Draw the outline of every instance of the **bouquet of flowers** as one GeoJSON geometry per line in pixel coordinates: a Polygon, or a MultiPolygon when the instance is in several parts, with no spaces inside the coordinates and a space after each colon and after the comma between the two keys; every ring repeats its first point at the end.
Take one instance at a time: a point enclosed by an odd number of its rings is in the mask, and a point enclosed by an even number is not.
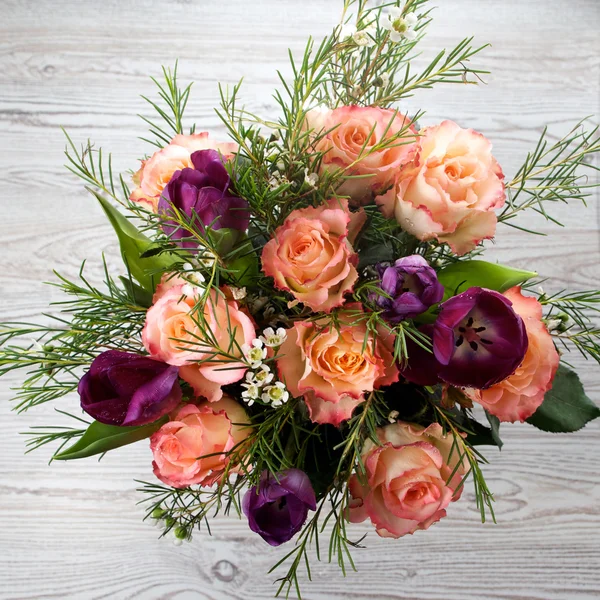
{"type": "Polygon", "coordinates": [[[218,113],[232,139],[220,142],[183,119],[191,87],[179,88],[176,70],[164,69],[164,81],[157,81],[156,119],[145,118],[153,147],[133,175],[114,175],[110,156],[88,142],[80,149],[68,137],[67,164],[101,205],[118,239],[124,268],[114,277],[104,262],[105,285],[92,285],[82,269],[76,281],[57,275],[66,299],[49,324],[11,323],[0,328],[0,374],[24,368],[28,376],[16,393],[16,410],[23,411],[68,395],[71,410],[58,411],[72,423],[31,431],[30,449],[58,442],[53,460],[71,460],[100,455],[130,443],[146,444],[156,482],[139,482],[149,517],[179,540],[188,539],[216,513],[236,513],[272,547],[294,540],[288,554],[275,566],[287,565],[277,593],[299,592],[298,571],[309,568],[309,546],[328,531],[328,559],[353,568],[350,548],[359,546],[349,524],[369,521],[381,537],[396,538],[427,529],[442,518],[470,480],[482,520],[493,513],[493,496],[483,477],[480,445],[501,446],[500,423],[524,422],[548,432],[574,432],[600,414],[562,355],[573,349],[600,363],[600,331],[593,322],[600,300],[599,290],[543,292],[537,273],[481,260],[485,241],[494,238],[498,224],[517,228],[522,211],[535,211],[551,222],[552,204],[585,199],[595,184],[585,177],[592,156],[600,151],[600,139],[582,123],[554,143],[545,132],[516,174],[506,178],[485,136],[449,120],[421,128],[423,113],[407,114],[402,105],[417,90],[444,83],[473,84],[485,74],[469,62],[480,50],[467,38],[418,71],[410,66],[431,17],[426,0],[369,4],[363,0],[346,0],[340,24],[319,44],[310,39],[300,60],[291,57],[292,76],[274,93],[280,112],[268,119],[249,113],[239,104],[240,86],[221,88],[218,113]]]}

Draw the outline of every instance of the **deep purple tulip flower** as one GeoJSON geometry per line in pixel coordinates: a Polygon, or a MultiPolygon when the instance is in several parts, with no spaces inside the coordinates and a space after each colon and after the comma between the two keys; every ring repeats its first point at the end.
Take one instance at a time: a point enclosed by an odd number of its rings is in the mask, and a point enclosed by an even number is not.
{"type": "Polygon", "coordinates": [[[248,203],[230,192],[230,177],[217,150],[201,150],[193,153],[190,158],[195,168],[186,168],[175,172],[162,194],[158,206],[158,212],[169,217],[173,206],[186,215],[190,221],[188,230],[181,228],[172,220],[163,223],[163,230],[174,240],[185,240],[178,243],[184,248],[196,248],[198,244],[190,234],[190,229],[204,236],[207,228],[215,229],[228,228],[245,231],[249,223],[248,203]]]}
{"type": "Polygon", "coordinates": [[[500,293],[482,288],[473,287],[443,303],[435,325],[424,327],[422,331],[433,338],[433,355],[411,343],[407,348],[409,357],[408,366],[403,372],[404,377],[410,381],[422,385],[430,385],[442,381],[458,387],[485,389],[510,376],[522,362],[528,347],[528,340],[524,323],[511,307],[511,302],[500,293]]]}
{"type": "Polygon", "coordinates": [[[243,510],[248,519],[250,529],[259,535],[272,546],[278,546],[288,541],[299,531],[306,520],[309,510],[316,510],[316,500],[313,488],[307,475],[299,469],[288,469],[278,474],[277,478],[265,470],[262,474],[258,487],[254,486],[246,492],[243,501],[243,510]]]}
{"type": "Polygon", "coordinates": [[[444,288],[439,282],[435,271],[421,255],[413,255],[396,260],[394,264],[390,266],[376,265],[380,278],[380,288],[390,297],[374,294],[370,295],[370,300],[383,309],[383,318],[392,324],[396,324],[403,320],[413,318],[424,312],[433,305],[441,301],[444,293],[444,288]]]}
{"type": "Polygon", "coordinates": [[[152,423],[175,408],[181,400],[181,390],[178,378],[178,368],[147,357],[125,352],[111,350],[102,353],[94,359],[89,370],[81,379],[78,386],[82,409],[96,420],[102,423],[120,426],[137,426],[152,423]]]}

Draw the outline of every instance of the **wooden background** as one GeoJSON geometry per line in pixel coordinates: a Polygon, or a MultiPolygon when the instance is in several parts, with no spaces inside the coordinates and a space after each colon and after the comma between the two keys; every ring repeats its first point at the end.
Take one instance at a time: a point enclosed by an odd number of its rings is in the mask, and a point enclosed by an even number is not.
{"type": "MultiPolygon", "coordinates": [[[[224,135],[215,113],[218,81],[232,83],[245,76],[243,94],[249,109],[272,114],[275,69],[285,68],[287,47],[299,52],[308,34],[324,34],[336,21],[341,2],[334,0],[193,1],[189,0],[0,0],[0,320],[36,320],[58,294],[41,282],[50,279],[52,267],[72,277],[87,257],[89,278],[98,281],[100,254],[106,251],[115,267],[115,238],[98,207],[79,182],[62,168],[64,139],[59,127],[64,125],[78,143],[89,137],[114,154],[117,169],[130,169],[149,148],[136,138],[145,131],[136,113],[149,113],[138,95],[153,93],[148,77],[179,58],[183,78],[196,80],[188,117],[201,130],[224,135]]],[[[274,591],[266,571],[284,551],[273,551],[239,521],[222,519],[213,524],[214,537],[203,535],[180,547],[157,537],[157,530],[142,522],[133,478],[152,480],[149,451],[145,443],[110,454],[99,465],[93,459],[47,467],[47,450],[25,456],[22,432],[30,426],[62,421],[48,406],[20,417],[10,411],[10,389],[17,377],[0,381],[0,597],[4,599],[268,599],[274,591]]],[[[315,583],[305,587],[306,600],[376,599],[463,600],[500,599],[591,599],[600,597],[600,422],[574,435],[545,435],[527,426],[504,426],[505,450],[487,451],[492,463],[485,471],[497,498],[498,525],[480,524],[471,492],[449,510],[449,517],[432,529],[398,541],[385,541],[369,533],[366,550],[355,552],[359,572],[343,580],[335,566],[314,564],[315,583]]],[[[493,70],[486,87],[439,87],[409,100],[405,110],[427,109],[424,125],[448,117],[482,131],[495,142],[495,153],[509,176],[515,171],[547,122],[553,135],[564,134],[577,118],[600,113],[600,4],[595,0],[440,0],[437,20],[423,46],[425,58],[469,35],[494,45],[479,58],[479,66],[493,70]]],[[[553,280],[546,287],[583,289],[600,285],[597,195],[586,209],[576,204],[556,209],[566,228],[542,225],[552,237],[534,237],[502,226],[490,255],[518,267],[534,268],[553,280]]],[[[592,364],[576,359],[591,397],[600,400],[600,375],[592,364]]],[[[77,398],[68,398],[60,406],[74,408],[77,398]]],[[[370,528],[356,526],[357,538],[370,528]]]]}

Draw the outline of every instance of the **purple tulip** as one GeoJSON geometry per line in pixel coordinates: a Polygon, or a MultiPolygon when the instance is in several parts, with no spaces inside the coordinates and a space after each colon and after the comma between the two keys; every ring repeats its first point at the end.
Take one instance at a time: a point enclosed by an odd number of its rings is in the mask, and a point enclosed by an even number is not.
{"type": "Polygon", "coordinates": [[[201,150],[193,153],[190,158],[195,168],[186,168],[175,172],[162,194],[158,206],[158,212],[168,219],[162,225],[164,232],[174,240],[179,240],[179,246],[186,248],[196,248],[198,244],[189,233],[194,232],[204,236],[208,227],[214,230],[228,228],[244,231],[248,228],[249,220],[248,202],[233,195],[230,190],[230,177],[217,150],[201,150]],[[188,217],[188,229],[184,229],[168,216],[173,214],[172,206],[188,217]]]}
{"type": "Polygon", "coordinates": [[[120,426],[137,426],[152,423],[172,410],[180,403],[182,394],[178,378],[178,368],[147,357],[120,351],[111,350],[102,353],[94,359],[89,370],[81,379],[78,386],[82,409],[96,420],[102,423],[120,426]]]}
{"type": "Polygon", "coordinates": [[[248,519],[250,529],[259,535],[272,546],[277,546],[288,541],[299,531],[306,520],[309,510],[316,510],[316,498],[308,476],[302,471],[298,469],[288,469],[275,476],[266,471],[261,474],[259,485],[253,487],[246,492],[243,501],[243,510],[248,519]]]}
{"type": "Polygon", "coordinates": [[[482,288],[473,287],[443,303],[435,325],[423,328],[423,332],[433,337],[433,355],[411,342],[407,348],[409,358],[408,365],[403,371],[403,376],[410,381],[422,385],[432,385],[440,380],[455,386],[485,389],[503,380],[512,374],[522,362],[528,347],[528,339],[524,323],[512,308],[512,303],[500,293],[482,288]]]}
{"type": "Polygon", "coordinates": [[[377,269],[380,279],[380,287],[388,296],[370,294],[370,300],[385,311],[381,314],[389,323],[396,324],[403,320],[413,318],[424,312],[433,305],[441,301],[444,293],[444,288],[439,282],[435,271],[421,255],[413,255],[396,260],[394,264],[390,266],[377,265],[377,269]]]}

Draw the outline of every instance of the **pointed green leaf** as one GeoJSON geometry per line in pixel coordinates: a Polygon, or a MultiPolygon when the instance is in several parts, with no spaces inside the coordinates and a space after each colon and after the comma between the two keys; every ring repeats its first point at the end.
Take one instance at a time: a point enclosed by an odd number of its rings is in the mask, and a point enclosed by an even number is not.
{"type": "Polygon", "coordinates": [[[137,305],[148,309],[152,304],[152,293],[146,290],[127,277],[119,276],[124,288],[128,292],[129,296],[137,305]]]}
{"type": "Polygon", "coordinates": [[[153,246],[153,242],[143,234],[121,213],[106,199],[96,192],[91,190],[100,203],[118,237],[122,256],[125,263],[132,275],[144,289],[152,293],[160,279],[161,273],[172,268],[178,259],[174,255],[160,254],[145,256],[146,252],[153,246]]]}
{"type": "Polygon", "coordinates": [[[445,299],[460,293],[471,287],[482,287],[500,292],[504,292],[512,287],[523,283],[536,276],[537,273],[479,260],[467,260],[456,262],[438,271],[438,278],[445,289],[445,299]]]}
{"type": "Polygon", "coordinates": [[[490,422],[491,427],[488,427],[479,422],[474,419],[466,419],[464,424],[468,431],[467,436],[468,443],[474,446],[484,445],[491,446],[496,446],[501,450],[503,443],[498,434],[498,429],[494,429],[494,425],[490,422]]]}
{"type": "Polygon", "coordinates": [[[139,427],[123,427],[108,425],[95,421],[91,424],[81,438],[70,447],[52,458],[58,460],[69,460],[83,458],[98,454],[101,454],[119,447],[139,441],[149,437],[167,421],[167,416],[158,421],[139,427]]]}
{"type": "Polygon", "coordinates": [[[561,364],[558,369],[552,387],[546,394],[542,404],[527,422],[539,429],[549,432],[573,432],[578,430],[594,419],[600,417],[600,409],[586,395],[582,384],[577,374],[567,367],[561,364]]]}
{"type": "Polygon", "coordinates": [[[233,229],[224,228],[217,230],[209,230],[208,234],[214,245],[215,250],[219,256],[221,256],[229,274],[229,277],[235,285],[241,287],[252,284],[258,275],[259,268],[257,255],[250,240],[245,232],[233,229]]]}
{"type": "MultiPolygon", "coordinates": [[[[456,262],[440,270],[437,274],[439,280],[445,288],[443,302],[471,287],[482,287],[500,292],[504,292],[512,287],[523,283],[536,276],[535,272],[527,271],[479,260],[466,260],[456,262]]],[[[435,321],[437,304],[419,317],[417,321],[429,323],[435,321]]]]}
{"type": "Polygon", "coordinates": [[[491,433],[492,438],[497,446],[501,449],[503,445],[500,435],[500,422],[499,418],[493,415],[486,410],[485,413],[488,421],[490,425],[491,433]]]}

